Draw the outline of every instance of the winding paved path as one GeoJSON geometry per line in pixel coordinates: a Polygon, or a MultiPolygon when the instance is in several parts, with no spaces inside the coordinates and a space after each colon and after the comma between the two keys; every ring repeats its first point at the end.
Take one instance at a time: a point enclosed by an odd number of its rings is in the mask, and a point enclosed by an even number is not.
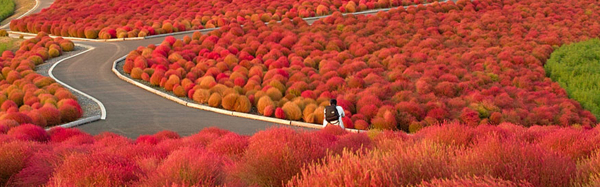
{"type": "Polygon", "coordinates": [[[84,42],[76,42],[96,47],[95,49],[86,53],[59,64],[54,71],[56,77],[71,86],[91,95],[101,101],[107,109],[107,119],[76,127],[92,134],[96,134],[107,131],[113,132],[134,138],[142,134],[153,134],[162,130],[171,130],[177,132],[181,135],[188,135],[196,133],[206,127],[215,126],[242,134],[251,134],[269,127],[277,125],[266,122],[235,117],[186,107],[139,88],[118,78],[111,70],[113,61],[127,54],[139,46],[143,46],[153,43],[160,43],[165,38],[157,38],[145,40],[108,43],[84,42]]]}
{"type": "MultiPolygon", "coordinates": [[[[95,47],[95,49],[65,61],[57,66],[53,72],[57,79],[96,98],[102,102],[106,108],[107,114],[106,119],[76,127],[93,135],[108,131],[134,138],[144,134],[153,134],[159,131],[166,130],[174,131],[184,136],[196,133],[204,128],[214,126],[241,134],[249,135],[273,126],[282,126],[273,123],[230,116],[186,107],[139,88],[120,79],[111,71],[112,63],[117,59],[127,54],[138,47],[162,42],[165,37],[133,41],[109,42],[85,42],[73,41],[77,44],[83,44],[95,47]]],[[[40,5],[31,13],[36,13],[50,6],[54,0],[40,0],[40,5]]],[[[179,39],[187,34],[173,35],[179,39]]]]}

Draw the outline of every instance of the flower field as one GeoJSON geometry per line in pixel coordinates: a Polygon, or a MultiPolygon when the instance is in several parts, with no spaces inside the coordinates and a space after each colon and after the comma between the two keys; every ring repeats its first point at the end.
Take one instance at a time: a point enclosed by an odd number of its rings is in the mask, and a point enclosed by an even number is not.
{"type": "Polygon", "coordinates": [[[600,6],[594,0],[466,0],[394,9],[374,15],[342,15],[339,11],[354,11],[421,1],[377,1],[377,7],[370,1],[309,1],[305,3],[271,4],[249,1],[242,5],[238,1],[174,2],[101,2],[93,5],[73,1],[57,0],[53,6],[39,14],[11,23],[11,28],[38,31],[48,30],[54,34],[93,38],[132,37],[144,32],[155,34],[207,27],[221,27],[206,34],[197,32],[179,39],[168,37],[160,44],[139,47],[129,53],[122,64],[122,70],[131,77],[202,104],[234,111],[318,124],[323,120],[323,109],[334,97],[345,110],[346,127],[369,130],[362,133],[349,133],[333,125],[317,131],[305,131],[286,128],[271,128],[247,136],[212,127],[186,137],[167,130],[130,139],[110,132],[91,135],[74,128],[57,127],[46,131],[44,127],[74,120],[81,116],[81,109],[72,94],[51,79],[34,73],[35,66],[74,48],[73,42],[60,38],[52,39],[43,33],[22,43],[17,52],[4,51],[0,59],[0,186],[331,186],[600,186],[600,130],[597,117],[597,68],[600,27],[600,6]],[[310,25],[300,17],[314,16],[310,11],[316,11],[316,15],[333,14],[310,25]],[[55,21],[44,20],[54,14],[60,14],[55,21]],[[87,12],[76,9],[86,4],[87,12]],[[359,8],[354,10],[347,6],[353,3],[359,8]]]}
{"type": "Polygon", "coordinates": [[[598,36],[600,30],[599,7],[588,1],[503,1],[487,0],[483,1],[461,1],[395,9],[372,16],[354,15],[342,16],[338,13],[309,25],[301,19],[283,19],[281,23],[269,23],[246,21],[243,27],[236,23],[232,23],[206,35],[197,32],[180,40],[170,37],[157,46],[140,47],[128,55],[123,68],[132,77],[166,89],[181,97],[187,97],[197,102],[234,111],[258,113],[262,115],[321,124],[323,107],[333,97],[348,113],[345,124],[358,129],[399,129],[410,132],[444,121],[457,121],[471,126],[509,122],[526,126],[539,125],[573,125],[594,126],[597,121],[594,115],[569,98],[563,88],[546,76],[543,65],[555,48],[565,43],[581,41],[598,36]]]}
{"type": "Polygon", "coordinates": [[[243,1],[235,0],[231,1],[217,0],[204,1],[200,0],[179,0],[175,1],[155,0],[148,1],[136,0],[132,1],[72,0],[56,0],[51,7],[40,13],[10,22],[10,30],[34,33],[42,31],[58,36],[65,36],[94,39],[98,38],[102,39],[136,37],[198,29],[219,27],[234,22],[241,22],[248,20],[268,22],[272,20],[278,21],[284,18],[309,17],[328,15],[334,12],[354,12],[366,10],[426,3],[433,1],[421,0],[329,0],[324,1],[318,0],[283,0],[265,1],[257,0],[243,1]]]}
{"type": "Polygon", "coordinates": [[[370,131],[366,133],[347,133],[334,125],[320,131],[299,132],[286,128],[271,128],[248,137],[215,128],[208,128],[188,137],[181,137],[174,132],[163,131],[153,135],[143,135],[134,140],[108,133],[93,136],[74,129],[55,128],[48,132],[36,125],[22,125],[0,134],[0,183],[9,186],[66,186],[214,186],[218,185],[235,186],[403,186],[407,185],[428,186],[593,186],[600,184],[600,156],[599,152],[600,128],[586,130],[567,127],[547,126],[536,126],[527,128],[509,123],[503,123],[497,126],[485,125],[474,127],[457,124],[426,127],[413,135],[395,131],[370,131]]]}
{"type": "Polygon", "coordinates": [[[82,110],[75,97],[71,92],[54,81],[52,78],[43,76],[35,72],[36,65],[42,64],[47,60],[58,56],[65,52],[74,50],[74,46],[73,42],[60,38],[53,39],[43,33],[39,33],[37,37],[23,41],[20,47],[16,52],[8,51],[3,51],[0,60],[0,131],[6,131],[21,124],[34,124],[40,127],[52,126],[73,121],[82,116],[82,110]]]}

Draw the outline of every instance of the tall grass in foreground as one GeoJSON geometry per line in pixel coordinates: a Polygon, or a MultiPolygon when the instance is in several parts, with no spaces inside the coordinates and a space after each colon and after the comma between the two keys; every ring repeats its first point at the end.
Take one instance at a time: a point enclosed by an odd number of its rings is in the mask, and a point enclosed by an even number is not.
{"type": "Polygon", "coordinates": [[[108,133],[92,136],[75,129],[55,128],[48,132],[36,125],[23,125],[11,128],[0,126],[0,173],[0,186],[60,186],[68,184],[78,186],[244,186],[461,186],[592,186],[600,184],[600,128],[587,129],[568,127],[536,126],[527,128],[509,123],[471,127],[461,124],[449,123],[438,126],[426,127],[413,135],[397,132],[375,130],[360,134],[348,133],[335,126],[330,126],[320,131],[305,132],[284,128],[272,128],[257,133],[250,137],[215,128],[207,128],[192,136],[182,137],[171,131],[165,131],[150,135],[143,135],[134,140],[112,133],[108,133]]]}

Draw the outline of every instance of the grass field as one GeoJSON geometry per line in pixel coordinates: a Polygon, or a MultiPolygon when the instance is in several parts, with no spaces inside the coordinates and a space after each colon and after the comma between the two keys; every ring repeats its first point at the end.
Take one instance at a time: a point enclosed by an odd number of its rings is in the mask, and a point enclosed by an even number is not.
{"type": "Polygon", "coordinates": [[[5,25],[9,23],[12,19],[17,18],[17,17],[22,15],[31,9],[36,5],[36,1],[34,0],[0,0],[0,7],[5,7],[3,3],[5,2],[3,1],[10,1],[14,3],[14,8],[13,6],[14,13],[6,17],[2,18],[0,18],[0,25],[5,25]]]}
{"type": "Polygon", "coordinates": [[[23,41],[20,39],[10,38],[6,37],[2,37],[1,39],[0,37],[0,54],[5,51],[8,50],[14,51],[18,49],[20,44],[23,41]]]}
{"type": "Polygon", "coordinates": [[[597,72],[600,70],[600,39],[594,39],[586,41],[563,46],[553,53],[551,57],[545,65],[546,72],[552,80],[558,82],[567,92],[571,98],[580,102],[583,107],[593,113],[597,118],[600,117],[600,96],[598,93],[600,90],[600,73],[597,72]]]}
{"type": "Polygon", "coordinates": [[[15,9],[15,4],[13,0],[0,0],[0,20],[3,20],[13,14],[15,9]]]}

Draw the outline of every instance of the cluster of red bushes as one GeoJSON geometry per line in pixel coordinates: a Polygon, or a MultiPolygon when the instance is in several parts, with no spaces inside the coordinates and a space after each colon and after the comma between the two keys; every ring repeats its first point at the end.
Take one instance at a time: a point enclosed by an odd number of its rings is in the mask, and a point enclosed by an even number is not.
{"type": "Polygon", "coordinates": [[[6,131],[8,128],[17,126],[21,124],[34,124],[41,127],[52,126],[76,120],[82,116],[82,110],[80,106],[77,102],[77,98],[67,89],[55,82],[52,78],[43,76],[35,72],[35,67],[40,64],[49,59],[60,55],[66,51],[72,51],[74,48],[74,42],[60,38],[52,38],[41,32],[37,37],[30,39],[24,41],[16,52],[8,51],[4,51],[0,59],[0,131],[6,131]]]}
{"type": "Polygon", "coordinates": [[[320,131],[298,132],[288,128],[274,128],[259,132],[250,137],[214,128],[208,128],[188,137],[181,137],[172,131],[163,131],[153,135],[143,135],[133,140],[111,133],[105,133],[94,136],[73,129],[55,128],[47,132],[36,125],[22,125],[0,133],[0,185],[13,186],[72,186],[235,186],[404,186],[408,185],[429,186],[574,186],[599,185],[600,178],[600,129],[578,129],[570,127],[538,126],[527,128],[509,123],[504,123],[497,126],[483,125],[477,127],[455,124],[427,127],[413,135],[395,131],[370,131],[366,133],[347,133],[334,125],[320,131]]]}
{"type": "Polygon", "coordinates": [[[268,22],[272,20],[278,21],[284,18],[311,17],[330,14],[334,12],[354,12],[374,9],[427,3],[428,0],[337,0],[330,1],[312,0],[285,0],[269,1],[253,0],[249,1],[195,0],[179,0],[175,1],[155,0],[147,1],[137,0],[133,1],[73,0],[57,0],[48,8],[39,13],[10,22],[10,30],[34,33],[43,31],[57,36],[87,38],[93,39],[98,38],[102,39],[136,37],[142,37],[150,35],[224,26],[232,22],[241,22],[248,20],[268,22]]]}
{"type": "Polygon", "coordinates": [[[579,103],[568,98],[565,90],[545,76],[543,65],[553,50],[563,43],[579,41],[598,36],[600,29],[599,6],[590,6],[591,1],[506,1],[489,0],[473,2],[462,0],[455,3],[434,3],[430,5],[395,9],[372,16],[353,15],[343,16],[337,13],[309,25],[299,18],[291,19],[284,18],[281,23],[245,22],[243,27],[234,22],[206,35],[195,33],[180,40],[170,37],[158,46],[141,47],[129,54],[123,68],[134,78],[144,80],[173,92],[178,96],[186,96],[200,103],[242,112],[251,111],[248,101],[263,115],[315,123],[321,123],[323,107],[329,99],[335,98],[346,111],[349,126],[364,129],[370,126],[385,129],[400,129],[412,132],[426,126],[443,121],[458,121],[472,126],[508,122],[525,125],[594,125],[597,120],[589,111],[583,110],[579,103]]]}

